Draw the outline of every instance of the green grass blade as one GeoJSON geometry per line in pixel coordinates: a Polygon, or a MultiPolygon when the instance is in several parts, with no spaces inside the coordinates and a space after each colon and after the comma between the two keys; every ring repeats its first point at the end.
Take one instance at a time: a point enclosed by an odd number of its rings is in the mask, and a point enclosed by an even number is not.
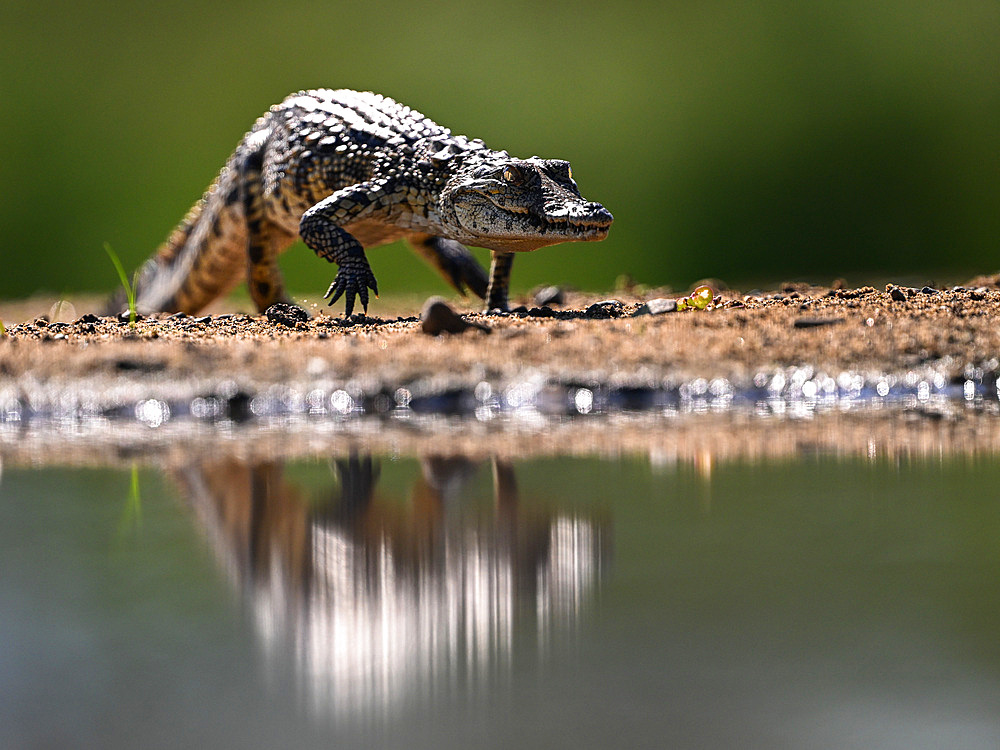
{"type": "Polygon", "coordinates": [[[118,536],[123,537],[131,531],[138,531],[142,524],[142,503],[140,491],[140,479],[138,465],[133,462],[131,469],[130,487],[118,526],[118,536]]]}
{"type": "Polygon", "coordinates": [[[129,309],[129,323],[130,327],[134,327],[136,318],[135,295],[135,288],[138,277],[138,271],[134,276],[131,284],[119,258],[108,242],[104,242],[104,247],[105,251],[113,264],[121,282],[122,286],[125,290],[128,301],[129,309]]]}

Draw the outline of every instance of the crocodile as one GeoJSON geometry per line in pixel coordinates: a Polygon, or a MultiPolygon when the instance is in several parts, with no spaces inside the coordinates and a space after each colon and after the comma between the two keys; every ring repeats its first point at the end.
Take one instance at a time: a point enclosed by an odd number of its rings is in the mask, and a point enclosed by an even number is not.
{"type": "Polygon", "coordinates": [[[344,296],[346,317],[352,314],[357,297],[367,314],[370,290],[377,296],[378,286],[364,249],[403,238],[459,292],[470,291],[486,301],[486,310],[508,310],[508,290],[513,254],[567,241],[602,240],[614,218],[601,204],[582,199],[567,161],[538,158],[521,159],[487,147],[481,140],[455,134],[415,110],[374,92],[319,89],[293,93],[260,117],[235,150],[216,179],[156,253],[141,267],[136,280],[136,308],[141,314],[160,311],[195,313],[246,278],[251,299],[261,313],[276,302],[289,302],[276,258],[299,238],[320,257],[340,267],[325,296],[331,305],[344,296]],[[489,276],[465,245],[487,248],[492,252],[489,276]]]}

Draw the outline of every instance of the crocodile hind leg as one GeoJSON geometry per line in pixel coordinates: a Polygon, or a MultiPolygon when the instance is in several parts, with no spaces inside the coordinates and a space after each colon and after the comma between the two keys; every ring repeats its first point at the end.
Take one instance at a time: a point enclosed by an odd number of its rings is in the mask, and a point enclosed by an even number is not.
{"type": "Polygon", "coordinates": [[[247,229],[247,283],[250,296],[259,312],[263,312],[275,302],[292,303],[285,291],[284,282],[277,260],[279,255],[295,240],[294,236],[283,230],[266,217],[261,175],[263,158],[263,149],[249,153],[239,165],[240,183],[240,197],[243,203],[247,229]]]}
{"type": "Polygon", "coordinates": [[[410,236],[408,241],[415,251],[420,255],[449,283],[462,295],[466,295],[467,289],[482,299],[486,297],[488,277],[485,271],[468,249],[457,241],[435,236],[422,234],[410,236]]]}
{"type": "Polygon", "coordinates": [[[492,258],[489,282],[486,298],[486,311],[499,310],[504,312],[508,311],[508,294],[510,274],[514,256],[513,252],[492,251],[492,258]]]}

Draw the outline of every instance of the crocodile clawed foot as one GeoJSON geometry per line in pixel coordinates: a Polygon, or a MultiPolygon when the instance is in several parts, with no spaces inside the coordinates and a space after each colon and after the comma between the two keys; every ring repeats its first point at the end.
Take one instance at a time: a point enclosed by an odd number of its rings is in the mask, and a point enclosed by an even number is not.
{"type": "Polygon", "coordinates": [[[362,258],[349,258],[342,264],[333,282],[328,289],[324,297],[329,299],[328,305],[332,305],[343,295],[345,300],[345,317],[349,318],[353,312],[356,297],[360,299],[363,310],[367,314],[369,299],[369,287],[378,298],[377,281],[366,260],[362,258]]]}

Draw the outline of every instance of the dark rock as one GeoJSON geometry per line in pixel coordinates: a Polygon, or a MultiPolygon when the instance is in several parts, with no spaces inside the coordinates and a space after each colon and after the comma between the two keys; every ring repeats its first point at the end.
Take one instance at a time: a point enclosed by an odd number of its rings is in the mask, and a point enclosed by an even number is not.
{"type": "Polygon", "coordinates": [[[297,323],[307,322],[309,318],[308,313],[302,308],[296,305],[287,303],[280,302],[272,305],[265,310],[265,316],[267,320],[275,324],[282,325],[288,327],[295,327],[297,323]]]}
{"type": "Polygon", "coordinates": [[[475,328],[488,333],[492,331],[489,327],[481,324],[467,321],[459,315],[440,297],[431,297],[425,302],[420,315],[422,332],[428,335],[436,336],[442,333],[462,333],[470,328],[475,328]]]}
{"type": "Polygon", "coordinates": [[[922,294],[929,295],[937,294],[938,290],[930,286],[925,286],[920,290],[922,294]]]}
{"type": "Polygon", "coordinates": [[[123,358],[118,360],[114,363],[115,369],[120,372],[158,372],[166,369],[166,363],[162,361],[144,361],[135,359],[123,358]]]}
{"type": "Polygon", "coordinates": [[[794,328],[806,328],[819,327],[828,325],[832,325],[844,322],[843,318],[802,317],[795,320],[793,324],[794,328]]]}
{"type": "MultiPolygon", "coordinates": [[[[116,316],[116,320],[121,323],[128,323],[132,322],[132,317],[130,311],[126,309],[124,310],[116,316]]],[[[135,312],[134,321],[138,322],[142,320],[144,316],[135,312]]]]}
{"type": "Polygon", "coordinates": [[[657,315],[677,311],[677,302],[675,299],[663,298],[659,298],[648,301],[641,306],[633,313],[633,317],[644,315],[657,315]]]}
{"type": "Polygon", "coordinates": [[[75,321],[78,324],[93,324],[99,322],[101,319],[97,315],[90,313],[83,315],[75,321]]]}
{"type": "Polygon", "coordinates": [[[888,291],[891,299],[895,301],[904,302],[908,300],[906,293],[900,288],[896,286],[892,286],[888,291]]]}
{"type": "Polygon", "coordinates": [[[598,302],[591,305],[585,311],[584,316],[588,318],[599,319],[606,319],[614,317],[619,317],[622,313],[624,305],[618,300],[611,299],[598,302]]]}
{"type": "Polygon", "coordinates": [[[549,306],[541,306],[539,307],[532,308],[527,311],[527,315],[531,317],[550,318],[554,316],[554,312],[549,306]]]}
{"type": "Polygon", "coordinates": [[[534,302],[539,307],[564,304],[565,300],[565,292],[560,286],[547,286],[537,291],[534,295],[534,302]]]}

